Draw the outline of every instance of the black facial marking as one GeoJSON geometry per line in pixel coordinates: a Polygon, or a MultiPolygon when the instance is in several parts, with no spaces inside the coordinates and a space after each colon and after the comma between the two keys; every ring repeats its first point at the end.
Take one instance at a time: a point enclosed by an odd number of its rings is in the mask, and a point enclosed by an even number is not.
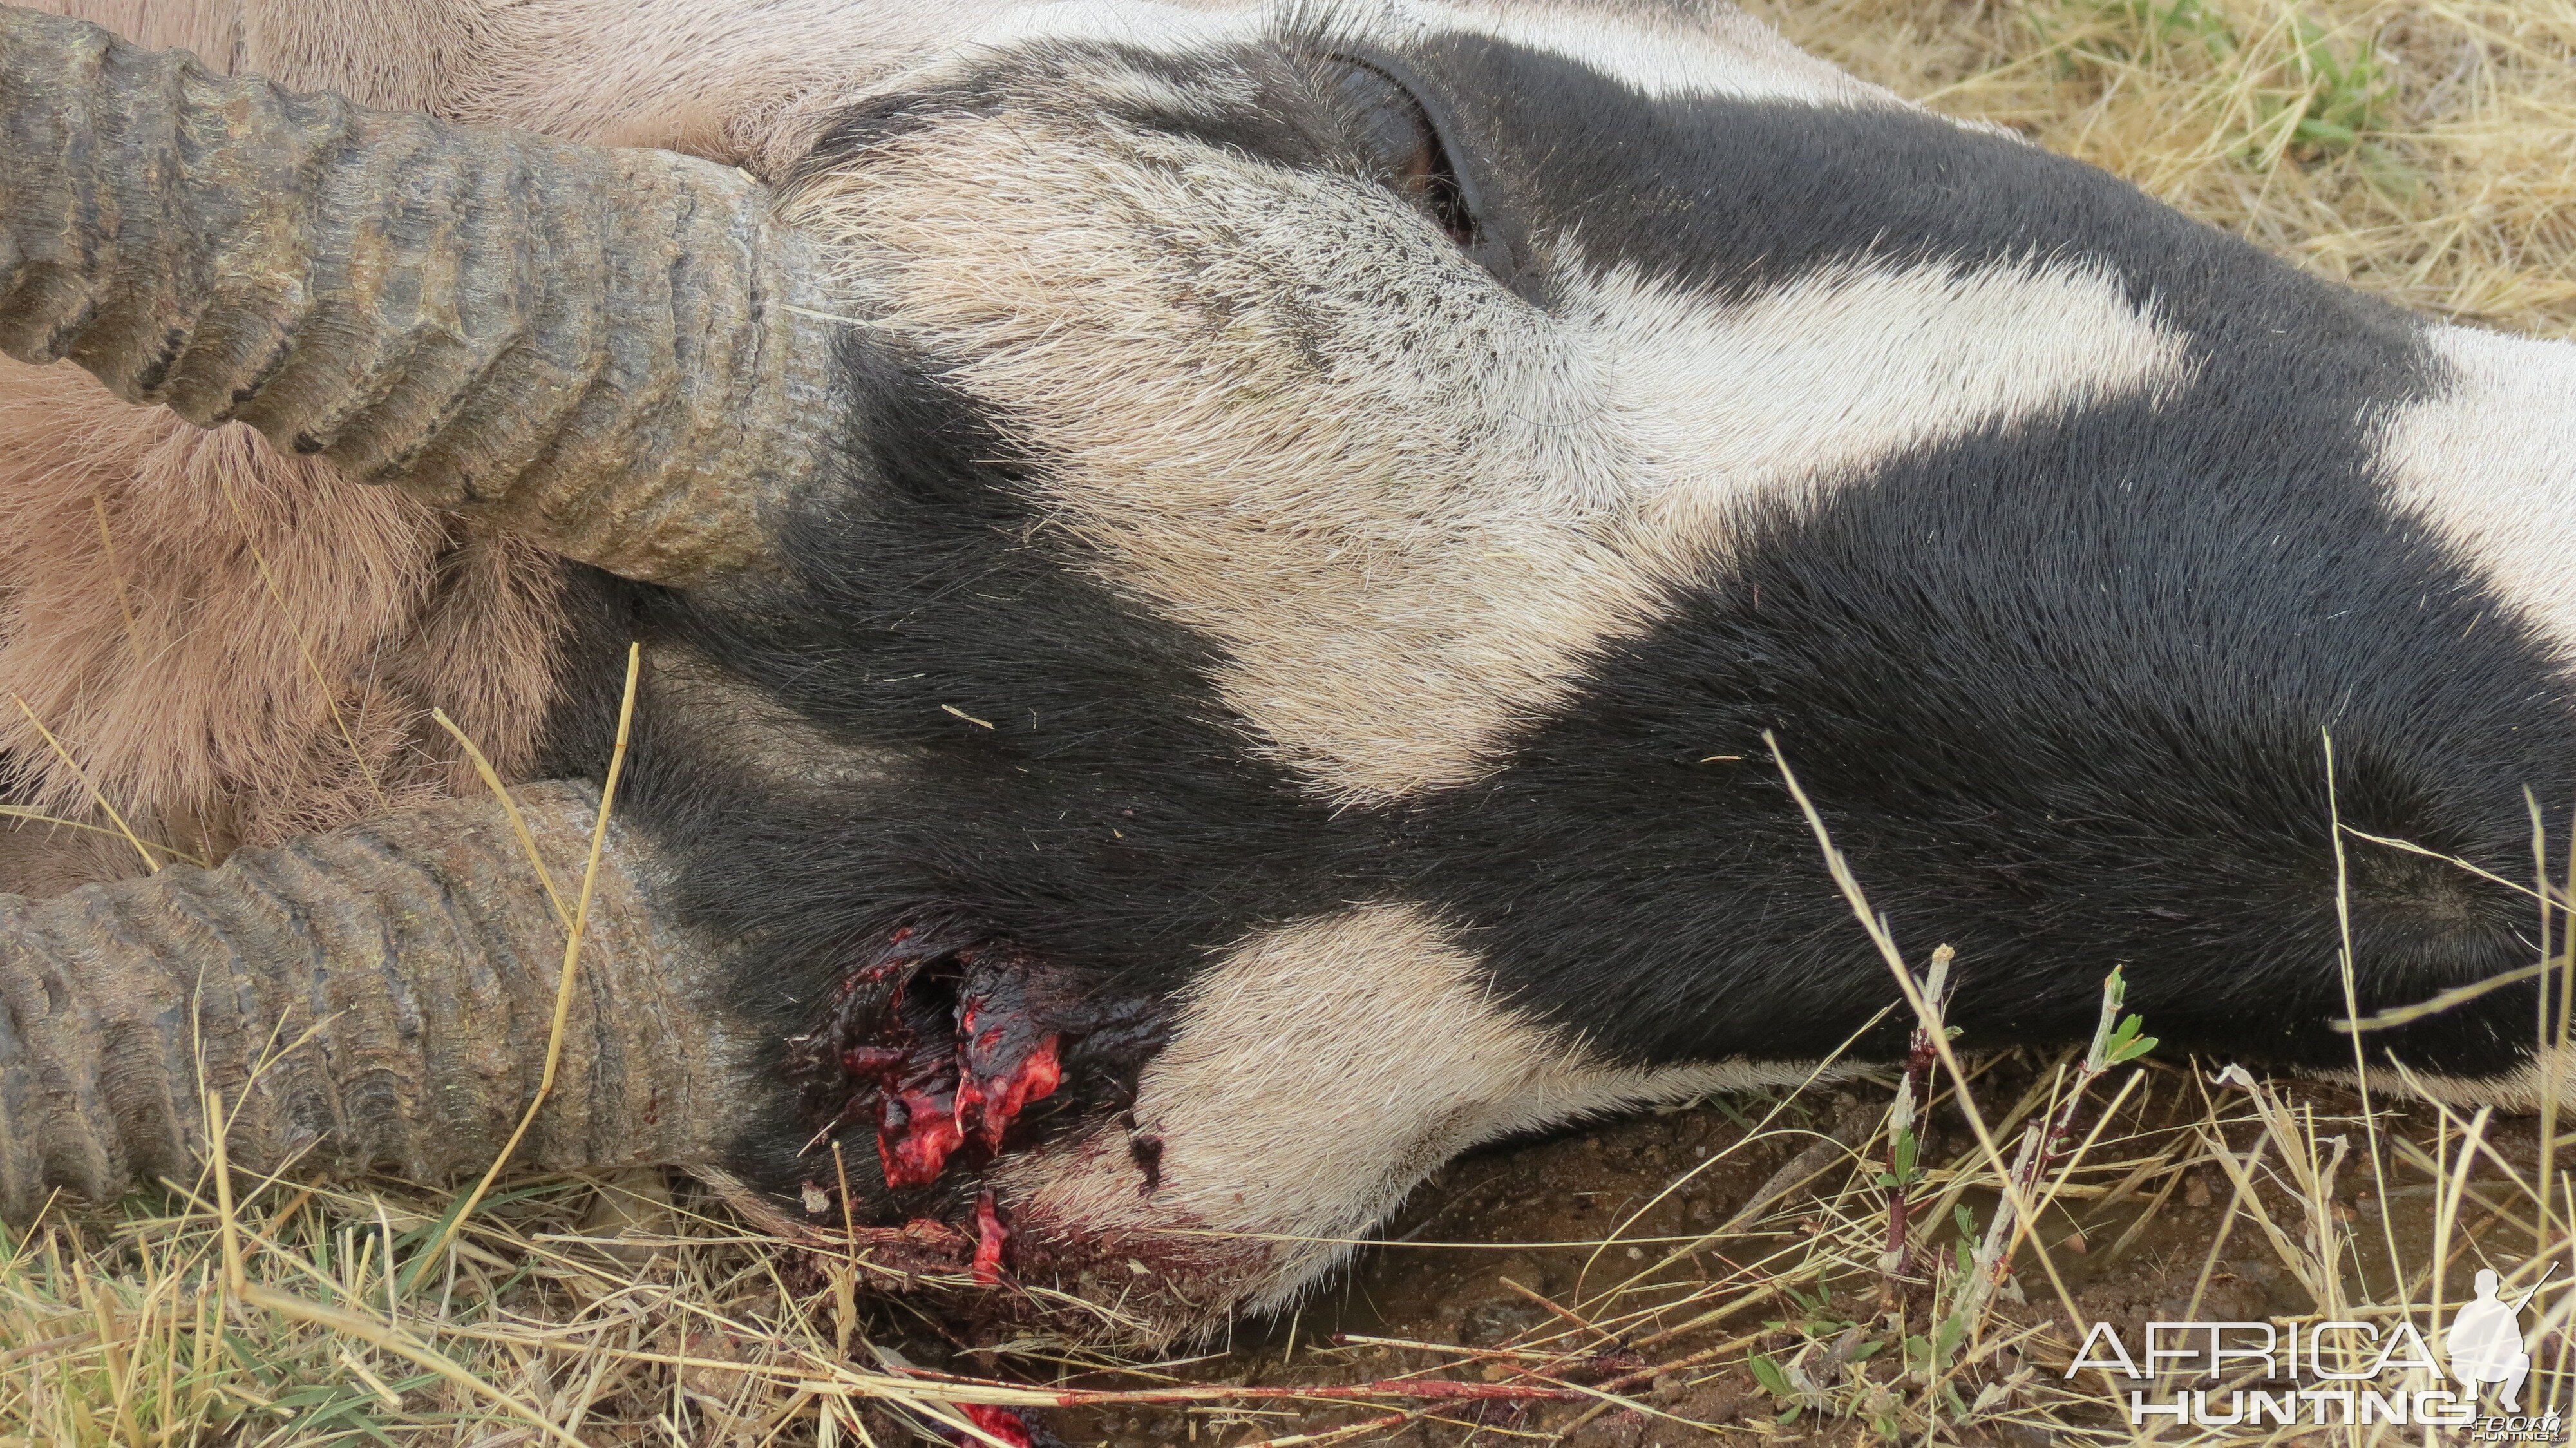
{"type": "MultiPolygon", "coordinates": [[[[1719,301],[1835,265],[2075,263],[2099,269],[2184,340],[2188,380],[2157,396],[2091,402],[1886,459],[1809,503],[1755,508],[1727,565],[1674,587],[1659,620],[1588,658],[1575,705],[1525,726],[1491,777],[1394,808],[1321,805],[1217,694],[1218,643],[1161,617],[1038,506],[1046,442],[984,415],[939,369],[855,338],[844,356],[848,451],[785,532],[786,580],[696,597],[622,586],[603,594],[601,631],[722,672],[846,756],[848,768],[791,787],[755,767],[762,725],[647,693],[630,807],[681,853],[692,918],[753,948],[734,995],[784,1040],[810,1027],[851,967],[907,920],[955,921],[1164,1021],[1209,961],[1254,931],[1377,901],[1434,908],[1487,960],[1499,996],[1629,1062],[1816,1057],[1897,998],[1893,983],[1834,890],[1761,740],[1772,730],[1910,953],[1957,945],[1965,1044],[2056,1043],[2085,1031],[2112,965],[2167,1047],[2326,1067],[2346,1062],[2326,745],[2342,820],[2519,877],[2528,844],[2523,789],[2560,809],[2576,792],[2576,726],[2558,667],[2474,568],[2393,508],[2371,462],[2371,417],[2440,389],[2407,316],[2304,276],[2084,166],[1912,112],[1642,97],[1572,62],[1453,37],[1402,58],[1493,243],[1531,261],[1517,286],[1541,306],[1581,268],[1622,267],[1719,301]]],[[[2345,840],[2360,1008],[2404,1004],[2532,959],[2531,916],[2511,893],[2440,863],[2345,840]]],[[[1302,53],[1244,67],[1301,99],[1168,123],[1293,164],[1345,167],[1348,138],[1302,53]]],[[[2421,1065],[2472,1076],[2514,1067],[2534,1019],[2529,987],[2371,1040],[2421,1065]]],[[[789,1181],[808,1128],[783,1104],[746,1133],[741,1165],[789,1181]]],[[[813,164],[863,164],[867,139],[941,114],[923,101],[852,116],[813,164]]],[[[1096,1046],[1100,1079],[1127,1082],[1158,1039],[1145,1032],[1096,1046]]],[[[564,739],[599,738],[605,713],[595,696],[565,714],[564,739]]],[[[1141,1135],[1130,1142],[1150,1190],[1160,1162],[1141,1135]]],[[[1104,1115],[1128,1104],[1113,1084],[1084,1108],[1104,1115]]]]}
{"type": "MultiPolygon", "coordinates": [[[[2370,457],[2369,416],[2435,390],[2411,320],[2375,301],[2312,280],[2086,166],[1913,112],[1645,99],[1570,63],[1479,40],[1436,46],[1457,105],[1497,165],[1496,191],[1536,229],[1579,230],[1581,257],[1719,297],[1766,289],[1833,264],[2077,262],[2100,268],[2188,341],[2194,383],[2175,396],[2090,407],[1890,460],[1814,509],[1764,509],[1731,569],[1675,596],[1662,624],[1593,661],[1583,705],[1529,731],[1509,770],[1423,810],[1426,889],[1477,930],[1504,983],[1554,1018],[1643,1058],[1826,1052],[1889,1000],[1892,988],[1827,879],[1760,739],[1774,729],[1866,883],[1919,955],[1945,940],[1962,948],[1960,1017],[1992,1040],[2058,1039],[2088,1027],[2108,968],[2127,966],[2134,1002],[2172,1044],[2316,1066],[2350,1062],[2351,1043],[2323,1026],[2343,1014],[2324,745],[2333,736],[2343,821],[2518,874],[2530,840],[2522,790],[2566,800],[2576,739],[2558,666],[2474,570],[2392,508],[2370,457]]],[[[2362,1009],[2409,1002],[2529,961],[2537,919],[2515,896],[2452,867],[2347,840],[2362,1009]]],[[[2419,1063],[2475,1075],[2513,1065],[2530,1037],[2531,989],[2373,1040],[2419,1063]]]]}
{"type": "MultiPolygon", "coordinates": [[[[688,913],[716,935],[758,942],[754,962],[733,993],[782,1042],[808,1031],[847,973],[891,932],[923,917],[966,924],[1155,1015],[1087,1039],[1065,1057],[1067,1087],[1123,1106],[1138,1062],[1157,1048],[1168,1002],[1208,955],[1259,926],[1332,908],[1379,849],[1372,831],[1341,829],[1282,772],[1247,759],[1241,730],[1214,699],[1206,643],[1096,583],[1088,559],[1033,510],[1022,482],[1033,462],[983,423],[956,392],[854,340],[844,355],[854,449],[786,536],[791,581],[717,599],[655,594],[641,623],[656,646],[711,661],[871,764],[874,776],[786,792],[729,760],[759,726],[642,701],[629,800],[684,857],[688,913]]],[[[746,1171],[779,1178],[813,1131],[782,1103],[740,1151],[746,1171]]]]}
{"type": "MultiPolygon", "coordinates": [[[[1762,739],[1772,730],[1867,889],[1918,963],[1940,942],[1960,948],[1956,1021],[1974,1044],[2067,1039],[2089,1028],[2108,969],[2126,967],[2132,1003],[2171,1046],[2324,1068],[2351,1061],[2340,975],[2325,740],[2333,737],[2337,812],[2351,826],[2509,871],[2529,849],[2523,786],[2564,801],[2575,751],[2563,690],[2533,641],[2439,548],[2389,519],[2361,479],[2256,443],[2232,457],[2174,456],[2171,419],[2140,404],[1978,437],[1898,461],[1812,511],[1766,518],[1739,571],[1678,598],[1663,623],[1594,660],[1583,705],[1529,731],[1507,770],[1424,811],[1425,890],[1471,921],[1505,985],[1532,1006],[1640,1059],[1825,1053],[1890,1000],[1893,986],[1825,872],[1762,739]]],[[[2453,867],[2346,838],[2361,1008],[2399,1005],[2527,963],[2536,952],[2534,913],[2516,896],[2453,867]]],[[[2532,1032],[2529,989],[2375,1040],[2419,1065],[2474,1075],[2515,1063],[2532,1032]]]]}

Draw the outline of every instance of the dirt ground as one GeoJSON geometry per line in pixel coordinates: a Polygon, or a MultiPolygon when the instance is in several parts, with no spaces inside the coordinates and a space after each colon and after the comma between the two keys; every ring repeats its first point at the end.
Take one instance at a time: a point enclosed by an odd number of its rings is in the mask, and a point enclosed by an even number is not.
{"type": "MultiPolygon", "coordinates": [[[[1887,1294],[1871,1265],[1772,1272],[1800,1242],[1883,1232],[1883,1198],[1853,1175],[1879,1166],[1889,1091],[1864,1083],[1806,1092],[1748,1141],[1748,1126],[1776,1103],[1745,1097],[1489,1149],[1454,1163],[1421,1189],[1376,1245],[1292,1316],[1239,1324],[1232,1340],[1145,1372],[1044,1373],[1043,1355],[947,1354],[927,1342],[906,1346],[955,1370],[1132,1389],[1153,1380],[1311,1387],[1419,1376],[1478,1382],[1527,1381],[1515,1368],[1615,1390],[1645,1411],[1590,1402],[1486,1404],[1478,1411],[1295,1404],[1060,1412],[1036,1420],[1072,1445],[1310,1443],[1449,1445],[1549,1442],[1577,1448],[1646,1448],[1748,1436],[1817,1443],[1879,1441],[1866,1412],[1782,1422],[1783,1404],[1747,1366],[1753,1353],[1788,1359],[1805,1342],[1879,1332],[1893,1310],[1919,1330],[1932,1304],[1926,1285],[1887,1294]],[[1795,1305],[1760,1291],[1761,1283],[1803,1276],[1811,1285],[1795,1305]]],[[[2259,1126],[2182,1069],[2158,1066],[2102,1128],[2037,1235],[2077,1317],[2113,1323],[2132,1343],[2147,1320],[2315,1321],[2321,1305],[2287,1257],[2313,1245],[2312,1205],[2290,1172],[2258,1162],[2259,1126]],[[2208,1153],[2211,1133],[2251,1166],[2252,1199],[2243,1201],[2208,1153]]],[[[2339,1135],[2350,1147],[2324,1201],[2325,1230],[2346,1232],[2348,1302],[2391,1302],[2389,1253],[2419,1274],[2436,1232],[2434,1175],[2397,1141],[2419,1141],[2437,1158],[2457,1129],[2430,1107],[2381,1108],[2388,1148],[2376,1174],[2355,1130],[2360,1102],[2342,1088],[2300,1084],[2282,1090],[2328,1158],[2339,1135]]],[[[1949,1438],[2032,1448],[2090,1421],[2125,1438],[2105,1395],[2060,1382],[2075,1340],[2037,1252],[2023,1248],[2012,1281],[2028,1302],[2000,1304],[1988,1342],[2024,1324],[2041,1335],[1982,1369],[1972,1382],[2022,1378],[1949,1438]],[[2018,1399],[2047,1409],[2015,1416],[2018,1399]]],[[[2474,1163],[2451,1241],[2447,1301],[2458,1301],[2478,1264],[2517,1265],[2531,1244],[2496,1183],[2528,1178],[2538,1139],[2528,1119],[2500,1122],[2489,1134],[2497,1158],[2474,1163]]],[[[1956,1112],[1935,1112],[1925,1155],[1973,1169],[1979,1147],[1956,1112]]],[[[2011,1059],[1985,1074],[1978,1095],[1989,1117],[2040,1079],[2032,1065],[2011,1059]]],[[[1896,1353],[1846,1368],[1851,1383],[1897,1378],[1896,1353]]],[[[1993,1192],[1965,1194],[1977,1221],[1992,1211],[1993,1192]]],[[[1947,1253],[1959,1237],[1946,1223],[1933,1239],[1947,1253]]],[[[2093,1136],[2099,1107],[2077,1117],[2093,1136]]]]}

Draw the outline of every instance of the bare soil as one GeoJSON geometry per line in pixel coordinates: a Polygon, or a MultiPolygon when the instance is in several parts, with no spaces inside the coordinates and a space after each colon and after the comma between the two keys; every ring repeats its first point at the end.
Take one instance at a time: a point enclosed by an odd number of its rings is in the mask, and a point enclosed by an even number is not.
{"type": "MultiPolygon", "coordinates": [[[[1875,1170],[1888,1092],[1865,1084],[1797,1098],[1748,1143],[1748,1127],[1772,1103],[1742,1098],[1488,1149],[1454,1162],[1417,1192],[1375,1245],[1292,1315],[1237,1324],[1231,1339],[1161,1369],[1173,1382],[1345,1386],[1407,1377],[1526,1382],[1531,1368],[1560,1381],[1611,1388],[1647,1411],[1581,1403],[1255,1405],[1056,1412],[1042,1424],[1072,1445],[1300,1442],[1427,1445],[1562,1443],[1575,1448],[1645,1448],[1748,1435],[1818,1443],[1878,1441],[1859,1416],[1780,1422],[1784,1408],[1746,1366],[1757,1351],[1781,1358],[1854,1322],[1876,1335],[1894,1310],[1919,1332],[1931,1306],[1928,1286],[1889,1289],[1873,1270],[1824,1274],[1829,1298],[1761,1296],[1763,1257],[1837,1228],[1833,1214],[1877,1202],[1846,1190],[1854,1169],[1875,1170]],[[1821,1156],[1828,1165],[1804,1186],[1779,1196],[1780,1176],[1813,1172],[1821,1156]],[[1750,1224],[1737,1218],[1769,1186],[1778,1198],[1750,1224]]],[[[2305,1203],[2280,1178],[2255,1170],[2258,1200],[2248,1204],[2191,1138],[2211,1128],[2243,1158],[2260,1131],[2216,1112],[2184,1071],[2162,1067],[2104,1131],[2037,1235],[2077,1317],[2112,1323],[2133,1343],[2145,1321],[2313,1319],[2318,1306],[2261,1223],[2266,1216],[2296,1239],[2305,1203]]],[[[2290,1095],[2322,1140],[2346,1133],[2353,1144],[2327,1209],[2354,1241],[2350,1301],[2391,1301],[2388,1252],[2407,1262],[2419,1298],[2434,1231],[2431,1177],[2393,1152],[2386,1163],[2388,1214],[2353,1120],[2360,1103],[2341,1087],[2299,1086],[2290,1095]]],[[[2013,1281],[2028,1301],[2001,1304],[1989,1342],[2015,1324],[2044,1327],[2020,1355],[2004,1353],[1970,1381],[1998,1381],[2020,1366],[2055,1383],[2073,1352],[2066,1311],[2033,1249],[2024,1247],[2013,1281]]],[[[2510,1267],[2529,1243],[2508,1216],[2464,1205],[2454,1236],[2448,1300],[2458,1301],[2484,1252],[2510,1267]]],[[[1103,1387],[1138,1387],[1161,1373],[1045,1373],[1040,1362],[921,1348],[955,1369],[1103,1387]]],[[[1955,1112],[1935,1112],[1926,1158],[1972,1165],[1979,1147],[1955,1112]]],[[[2022,1448],[2057,1440],[2050,1431],[1989,1413],[1967,1438],[2022,1448]]],[[[1988,1117],[2038,1078],[2029,1066],[2007,1061],[1979,1083],[1988,1117]]],[[[2537,1147],[2533,1123],[2505,1121],[2491,1133],[2496,1148],[2526,1179],[2537,1147]]],[[[2395,1135],[2434,1139],[2437,1113],[2420,1106],[2401,1113],[2395,1135]]],[[[1849,1371],[1893,1379],[1899,1354],[1886,1353],[1849,1371]]],[[[1992,1209],[1992,1192],[1969,1192],[1965,1203],[1980,1223],[1992,1209]]],[[[1948,1254],[1959,1234],[1944,1222],[1929,1239],[1948,1254]]],[[[2503,1176],[2486,1162],[2470,1177],[2473,1200],[2481,1183],[2503,1176]]]]}

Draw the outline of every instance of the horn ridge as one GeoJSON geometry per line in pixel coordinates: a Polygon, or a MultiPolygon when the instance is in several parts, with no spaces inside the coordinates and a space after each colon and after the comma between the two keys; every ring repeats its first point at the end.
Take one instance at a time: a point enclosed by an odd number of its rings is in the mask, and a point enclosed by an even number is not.
{"type": "MultiPolygon", "coordinates": [[[[490,800],[452,802],[268,849],[240,851],[215,871],[174,865],[148,878],[88,887],[40,902],[0,895],[0,1220],[23,1222],[59,1187],[97,1202],[163,1173],[186,1178],[207,1154],[203,1087],[221,1093],[231,1159],[253,1169],[392,1170],[420,1181],[456,1178],[486,1168],[533,1094],[545,1051],[562,961],[563,931],[506,817],[490,800]]],[[[656,912],[662,887],[648,846],[612,825],[555,1091],[513,1159],[521,1167],[563,1169],[719,1160],[744,1107],[763,1091],[751,1033],[703,989],[719,955],[656,912]]],[[[578,878],[595,812],[594,786],[549,782],[516,790],[525,821],[560,882],[578,878]]]]}
{"type": "Polygon", "coordinates": [[[318,453],[360,480],[389,483],[629,577],[684,584],[758,561],[778,502],[817,469],[829,410],[833,310],[806,240],[774,217],[769,189],[739,170],[672,152],[587,146],[503,128],[462,126],[208,73],[184,52],[146,52],[82,21],[0,10],[0,349],[27,362],[73,360],[135,404],[164,405],[201,426],[242,420],[288,451],[318,453]]]}

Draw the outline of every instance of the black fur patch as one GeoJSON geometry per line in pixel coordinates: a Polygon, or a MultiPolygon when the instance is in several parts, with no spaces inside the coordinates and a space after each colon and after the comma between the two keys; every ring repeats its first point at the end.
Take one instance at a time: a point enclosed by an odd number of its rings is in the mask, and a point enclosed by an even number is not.
{"type": "MultiPolygon", "coordinates": [[[[1772,728],[1914,956],[1945,940],[1963,951],[1958,1011],[1972,1046],[2065,1040],[2090,1026],[2102,974],[2121,963],[2151,1030],[2181,1048],[2332,1067],[2352,1049],[2324,1023],[2342,1012],[2323,738],[2333,734],[2343,819],[2520,877],[2528,846],[2521,790],[2564,804],[2576,755],[2564,680],[2474,571],[2388,508],[2366,448],[2368,411],[2431,389],[2412,322],[2387,307],[2310,280],[2086,167],[1910,112],[1645,100],[1578,66],[1481,41],[1441,40],[1407,61],[1496,234],[1537,260],[1519,285],[1543,304],[1552,267],[1625,265],[1713,295],[1769,286],[1835,261],[2087,259],[2188,337],[2197,381],[2177,397],[2098,406],[1899,457],[1809,507],[1759,514],[1731,572],[1676,592],[1660,625],[1593,658],[1580,705],[1529,728],[1499,776],[1394,810],[1328,812],[1261,760],[1211,684],[1216,647],[1100,581],[1104,574],[1029,501],[1043,458],[1013,446],[935,373],[854,341],[847,355],[849,452],[784,538],[790,581],[717,597],[618,589],[600,615],[725,670],[876,771],[781,793],[743,760],[760,726],[648,694],[630,801],[686,858],[691,913],[750,947],[736,996],[785,1039],[808,1026],[854,958],[907,920],[958,921],[1158,1006],[1246,932],[1366,901],[1419,900],[1466,926],[1505,994],[1623,1059],[1813,1058],[1896,998],[1894,987],[1831,886],[1759,738],[1772,728]]],[[[2363,1010],[2410,1001],[2530,960],[2530,910],[2450,867],[2352,841],[2350,900],[2363,1010]]],[[[2528,988],[2380,1039],[2418,1063],[2470,1075],[2510,1067],[2531,1036],[2528,988]]],[[[740,1164],[772,1182],[794,1178],[806,1131],[783,1096],[748,1129],[740,1164]]],[[[892,105],[836,132],[837,155],[930,112],[892,105]]]]}
{"type": "MultiPolygon", "coordinates": [[[[1822,1054],[1893,998],[1892,983],[1831,883],[1763,743],[1770,729],[1917,965],[1941,941],[1961,948],[1957,1015],[1972,1045],[2069,1039],[2090,1027],[2104,973],[2125,965],[2133,1004],[2170,1046],[2326,1068],[2351,1062],[2351,1042],[2324,1025],[2344,1013],[2324,740],[2332,734],[2342,820],[2510,873],[2528,869],[2524,786],[2564,802],[2575,752],[2562,689],[2532,641],[2462,568],[2376,507],[2363,478],[2289,466],[2252,426],[2237,456],[2175,455],[2173,422],[2140,405],[1973,439],[1892,465],[1810,513],[1767,518],[1740,572],[1678,600],[1665,623],[1596,661],[1584,705],[1531,731],[1507,772],[1426,809],[1424,888],[1480,928],[1477,941],[1521,1000],[1637,1059],[1822,1054]]],[[[2520,897],[2445,865],[2348,838],[2349,896],[2362,1009],[2405,1004],[2535,959],[2536,914],[2520,897]]],[[[2528,987],[2380,1039],[2416,1064],[2474,1076],[2516,1064],[2533,1036],[2528,987]]]]}
{"type": "MultiPolygon", "coordinates": [[[[2526,787],[2562,805],[2576,790],[2576,740],[2563,677],[2472,568],[2389,508],[2368,454],[2371,411],[2431,391],[2412,320],[2376,301],[2314,281],[2082,164],[1914,112],[1644,98],[1571,62],[1470,38],[1427,48],[1505,204],[1532,233],[1580,236],[1557,266],[1620,267],[1719,297],[1766,289],[1827,265],[2072,259],[2103,268],[2190,340],[2197,383],[2179,397],[2096,408],[1896,459],[1811,512],[1779,507],[1756,521],[1739,569],[1673,599],[1668,621],[1595,662],[1586,705],[1531,732],[1509,772],[1427,809],[1430,893],[1479,927],[1500,976],[1522,999],[1613,1049],[1655,1061],[1707,1054],[1812,1055],[1832,1048],[1893,996],[1768,762],[1761,731],[1775,728],[1869,887],[1920,959],[1938,941],[1962,947],[1960,1015],[1986,1042],[2063,1039],[2090,1026],[2104,972],[2124,963],[2135,1003],[2172,1044],[2323,1067],[2351,1061],[2350,1039],[2323,1029],[2343,1008],[2324,757],[2331,732],[2345,822],[2527,875],[2526,787]]],[[[2448,866],[2353,841],[2350,892],[2362,1009],[2405,1003],[2534,959],[2537,913],[2512,894],[2448,866]]],[[[2533,1036],[2529,987],[2376,1041],[2419,1063],[2472,1075],[2513,1066],[2533,1036]]]]}
{"type": "MultiPolygon", "coordinates": [[[[1239,727],[1214,700],[1207,645],[1096,583],[1082,556],[1031,510],[1020,482],[1029,464],[945,386],[856,342],[846,351],[853,449],[785,538],[793,582],[717,599],[657,595],[643,611],[649,649],[685,649],[730,671],[804,720],[885,764],[881,779],[783,795],[731,760],[758,727],[644,702],[630,800],[687,859],[687,905],[699,924],[754,947],[734,996],[782,1042],[806,1028],[850,964],[890,931],[923,918],[960,922],[1097,981],[1102,991],[1163,1006],[1211,952],[1264,923],[1298,918],[1366,890],[1380,836],[1369,826],[1339,828],[1280,771],[1249,761],[1239,727]]],[[[782,1098],[746,1143],[738,1165],[773,1183],[789,1176],[810,1132],[782,1098]]],[[[854,1177],[877,1172],[863,1133],[848,1152],[854,1177]]]]}

